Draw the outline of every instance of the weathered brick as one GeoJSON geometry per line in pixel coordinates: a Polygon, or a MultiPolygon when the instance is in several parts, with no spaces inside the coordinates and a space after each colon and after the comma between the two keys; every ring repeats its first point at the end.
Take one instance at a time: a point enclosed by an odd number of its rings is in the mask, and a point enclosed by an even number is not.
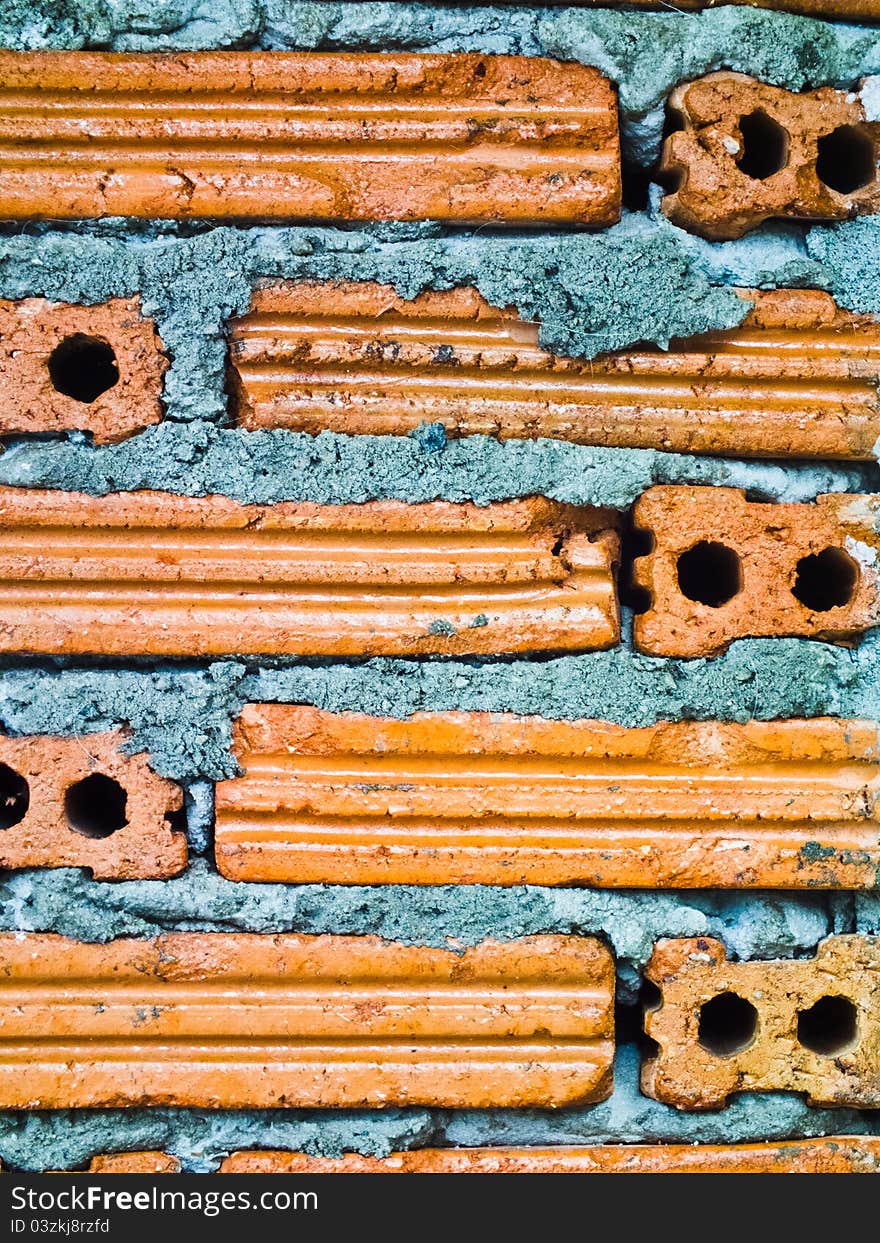
{"type": "Polygon", "coordinates": [[[588,444],[747,456],[872,459],[880,434],[880,321],[838,309],[830,295],[820,290],[738,291],[755,304],[741,327],[673,341],[668,350],[647,346],[606,354],[589,361],[557,356],[537,346],[538,326],[521,321],[513,310],[490,306],[475,288],[423,293],[411,301],[398,296],[392,287],[373,283],[306,282],[257,288],[249,313],[231,323],[231,387],[237,422],[250,429],[282,427],[312,434],[326,430],[347,434],[406,434],[424,422],[443,423],[450,436],[485,434],[508,438],[552,437],[588,444]]]}
{"type": "Polygon", "coordinates": [[[731,1145],[680,1144],[644,1145],[594,1145],[589,1147],[432,1149],[397,1152],[383,1159],[351,1153],[339,1158],[315,1157],[304,1153],[275,1151],[240,1151],[232,1154],[221,1163],[220,1173],[291,1174],[367,1173],[372,1174],[420,1174],[643,1173],[880,1173],[880,1138],[864,1136],[836,1136],[818,1139],[731,1145]]]}
{"type": "Polygon", "coordinates": [[[154,491],[96,497],[57,491],[0,488],[0,570],[11,588],[0,619],[0,651],[61,654],[204,656],[230,654],[367,655],[472,654],[605,648],[619,641],[619,624],[613,569],[618,547],[608,512],[573,508],[538,499],[492,505],[383,502],[341,506],[289,503],[247,507],[219,496],[194,499],[154,491]]]}
{"type": "Polygon", "coordinates": [[[735,239],[770,217],[807,220],[841,220],[880,209],[880,181],[877,169],[878,124],[868,121],[859,92],[848,93],[827,87],[801,94],[771,86],[739,73],[719,72],[680,86],[669,97],[670,114],[682,123],[665,141],[660,171],[675,188],[663,198],[663,211],[676,225],[715,240],[735,239]]]}
{"type": "Polygon", "coordinates": [[[68,737],[37,736],[0,738],[0,868],[75,867],[88,868],[97,879],[156,879],[178,874],[187,864],[186,836],[174,826],[183,801],[179,786],[155,774],[144,755],[124,753],[125,733],[116,732],[68,737]]]}
{"type": "MultiPolygon", "coordinates": [[[[141,1151],[94,1156],[90,1162],[86,1172],[93,1174],[175,1174],[180,1172],[180,1164],[178,1159],[171,1155],[156,1151],[141,1151]]],[[[61,1173],[70,1173],[73,1171],[57,1171],[61,1173]]]]}
{"type": "Polygon", "coordinates": [[[162,419],[161,391],[167,363],[153,320],[141,316],[139,298],[117,299],[93,306],[56,303],[36,298],[17,301],[0,300],[0,433],[48,433],[74,430],[89,431],[97,442],[116,442],[162,419]]]}
{"type": "Polygon", "coordinates": [[[798,636],[833,641],[851,642],[880,620],[877,561],[880,499],[869,495],[826,494],[813,503],[767,503],[747,501],[744,491],[725,488],[660,486],[643,493],[635,507],[635,524],[651,534],[652,551],[635,559],[635,580],[650,594],[650,608],[635,618],[634,633],[638,649],[655,655],[692,657],[716,654],[734,639],[750,636],[798,636]]]}
{"type": "Polygon", "coordinates": [[[732,1093],[743,1091],[793,1091],[805,1093],[811,1105],[880,1108],[880,1042],[877,1035],[880,1000],[880,940],[844,934],[826,939],[811,960],[728,962],[723,944],[707,937],[658,942],[645,973],[660,988],[661,1004],[645,1014],[645,1030],[657,1044],[657,1053],[643,1064],[642,1090],[651,1097],[685,1110],[721,1107],[732,1093]]]}
{"type": "Polygon", "coordinates": [[[0,140],[0,216],[13,219],[131,216],[170,218],[405,220],[429,218],[460,221],[605,226],[619,218],[621,190],[615,89],[595,68],[521,56],[247,52],[193,52],[153,56],[88,52],[0,53],[0,140]]]}
{"type": "Polygon", "coordinates": [[[447,1107],[558,1106],[604,1099],[612,1089],[614,964],[608,949],[590,937],[540,936],[458,950],[404,946],[369,937],[180,933],[143,941],[120,940],[104,945],[83,944],[52,935],[0,934],[0,1109],[163,1105],[232,1108],[434,1105],[447,1107]]]}
{"type": "Polygon", "coordinates": [[[878,729],[874,723],[826,719],[805,721],[664,723],[634,730],[600,721],[565,722],[481,713],[427,713],[399,720],[293,705],[247,704],[234,729],[234,751],[243,775],[216,786],[215,856],[219,870],[232,880],[363,884],[583,884],[614,887],[873,887],[880,864],[878,729]]]}

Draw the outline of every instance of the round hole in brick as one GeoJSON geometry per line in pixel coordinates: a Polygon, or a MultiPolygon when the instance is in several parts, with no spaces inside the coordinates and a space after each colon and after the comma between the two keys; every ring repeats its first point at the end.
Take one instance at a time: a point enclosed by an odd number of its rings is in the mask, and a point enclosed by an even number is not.
{"type": "Polygon", "coordinates": [[[731,1056],[746,1049],[752,1042],[756,1034],[758,1025],[758,1012],[750,1002],[733,992],[728,991],[720,994],[705,1003],[700,1009],[698,1033],[699,1044],[708,1051],[718,1056],[731,1056]]]}
{"type": "Polygon", "coordinates": [[[30,794],[28,782],[23,776],[6,764],[0,764],[0,830],[8,829],[21,822],[28,811],[30,794]]]}
{"type": "Polygon", "coordinates": [[[828,995],[821,998],[811,1007],[798,1013],[797,1032],[798,1040],[804,1047],[823,1055],[835,1055],[856,1042],[858,1027],[858,1014],[856,1006],[848,998],[837,995],[828,995]]]}
{"type": "Polygon", "coordinates": [[[758,109],[751,113],[740,117],[739,126],[742,138],[742,149],[736,161],[740,170],[752,179],[764,180],[782,170],[788,162],[789,150],[789,138],[786,130],[763,110],[758,109]]]}
{"type": "Polygon", "coordinates": [[[877,168],[875,150],[873,140],[856,126],[844,125],[818,139],[816,171],[818,177],[828,188],[842,194],[850,194],[870,184],[875,179],[877,168]]]}
{"type": "Polygon", "coordinates": [[[680,590],[689,599],[716,608],[726,603],[742,590],[742,571],[740,558],[734,550],[719,542],[701,541],[679,556],[677,563],[677,573],[680,590]]]}
{"type": "Polygon", "coordinates": [[[126,814],[127,794],[124,788],[114,779],[103,774],[95,773],[69,786],[65,796],[65,811],[69,825],[75,831],[87,837],[99,839],[107,837],[125,826],[128,822],[126,814]]]}
{"type": "Polygon", "coordinates": [[[82,403],[91,403],[119,381],[119,370],[113,348],[105,341],[78,333],[64,339],[49,356],[48,365],[51,382],[56,391],[82,403]]]}
{"type": "Polygon", "coordinates": [[[828,547],[819,553],[807,555],[799,560],[796,567],[796,578],[791,592],[799,602],[812,611],[823,612],[849,603],[854,595],[859,575],[858,565],[841,547],[828,547]]]}

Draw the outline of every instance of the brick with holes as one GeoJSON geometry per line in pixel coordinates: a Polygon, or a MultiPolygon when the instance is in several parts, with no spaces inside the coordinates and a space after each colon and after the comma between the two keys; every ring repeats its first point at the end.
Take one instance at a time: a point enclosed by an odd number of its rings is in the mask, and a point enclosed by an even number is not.
{"type": "Polygon", "coordinates": [[[660,1003],[645,1014],[645,1029],[658,1051],[643,1064],[642,1089],[647,1095],[683,1110],[718,1108],[738,1091],[792,1091],[805,1093],[811,1105],[880,1109],[880,1045],[877,1027],[880,1004],[880,939],[844,934],[824,940],[812,959],[731,962],[722,943],[710,938],[663,940],[656,945],[645,974],[660,990],[660,1003]]]}
{"type": "Polygon", "coordinates": [[[645,344],[585,361],[556,355],[538,345],[539,325],[522,321],[512,309],[492,306],[473,288],[423,292],[413,300],[400,297],[390,286],[369,282],[289,282],[256,289],[249,312],[231,324],[230,386],[237,423],[250,429],[282,428],[314,434],[327,430],[344,434],[404,435],[425,422],[442,423],[450,436],[485,434],[506,438],[552,437],[587,444],[764,457],[873,458],[880,435],[880,321],[840,309],[828,293],[818,290],[737,290],[751,307],[741,327],[673,340],[667,350],[645,344]]]}
{"type": "Polygon", "coordinates": [[[826,494],[811,503],[768,503],[747,501],[744,491],[729,488],[658,486],[641,495],[635,507],[635,525],[649,534],[652,550],[634,561],[634,579],[650,596],[649,609],[635,618],[634,635],[639,650],[655,655],[690,657],[713,655],[723,650],[732,640],[745,637],[796,636],[850,643],[879,621],[878,568],[880,498],[872,495],[826,494]]]}
{"type": "Polygon", "coordinates": [[[155,774],[144,754],[125,754],[126,735],[121,731],[75,737],[32,736],[0,738],[0,868],[79,867],[90,870],[96,879],[159,879],[179,874],[187,863],[186,834],[178,828],[182,815],[182,792],[178,785],[155,774]]]}
{"type": "Polygon", "coordinates": [[[162,419],[161,393],[167,360],[153,321],[141,314],[139,298],[119,298],[93,306],[56,303],[34,298],[17,301],[0,300],[0,433],[51,433],[77,430],[90,432],[97,442],[118,441],[162,419]]]}
{"type": "Polygon", "coordinates": [[[319,53],[249,51],[146,55],[91,52],[0,52],[4,105],[0,119],[0,217],[13,219],[102,217],[372,220],[441,220],[604,227],[621,215],[621,177],[615,88],[596,68],[525,56],[319,53]]]}
{"type": "Polygon", "coordinates": [[[737,238],[767,219],[840,220],[880,210],[877,152],[880,124],[869,118],[859,90],[849,93],[827,87],[801,94],[766,84],[739,73],[719,72],[677,87],[668,100],[671,116],[681,120],[681,128],[670,134],[664,145],[661,173],[673,188],[662,200],[663,213],[678,226],[716,241],[737,238]]]}

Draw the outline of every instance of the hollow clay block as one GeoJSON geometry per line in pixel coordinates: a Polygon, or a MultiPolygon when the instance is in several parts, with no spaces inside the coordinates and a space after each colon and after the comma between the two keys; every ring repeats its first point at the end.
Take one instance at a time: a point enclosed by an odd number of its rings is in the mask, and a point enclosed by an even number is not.
{"type": "Polygon", "coordinates": [[[647,593],[648,610],[635,618],[634,635],[639,650],[655,655],[687,657],[715,655],[735,639],[746,637],[794,636],[851,643],[880,621],[877,560],[880,538],[877,528],[880,500],[875,495],[829,494],[818,497],[815,503],[766,503],[749,501],[741,489],[659,486],[645,492],[635,505],[635,524],[649,535],[653,550],[635,559],[635,580],[647,593]]]}
{"type": "Polygon", "coordinates": [[[602,355],[588,361],[554,355],[538,345],[538,324],[523,322],[514,310],[493,307],[473,288],[425,292],[410,300],[399,297],[391,286],[367,282],[304,282],[258,287],[248,313],[231,324],[230,385],[236,422],[247,429],[283,428],[306,433],[405,435],[425,423],[442,423],[449,436],[494,435],[501,439],[548,437],[584,444],[751,457],[852,458],[873,460],[880,435],[880,321],[839,309],[829,294],[819,290],[738,291],[753,307],[740,327],[672,341],[668,350],[646,345],[602,355]]]}
{"type": "Polygon", "coordinates": [[[674,189],[663,198],[663,211],[675,225],[714,240],[735,239],[769,218],[833,221],[876,212],[880,206],[877,154],[880,127],[858,90],[850,93],[828,87],[801,94],[766,84],[739,73],[719,72],[677,87],[669,97],[670,115],[682,125],[666,139],[660,171],[674,189]]]}
{"type": "Polygon", "coordinates": [[[737,723],[685,722],[630,729],[600,721],[566,722],[482,713],[431,712],[398,720],[297,705],[249,704],[235,724],[233,751],[242,775],[216,785],[215,853],[219,871],[232,880],[340,884],[582,884],[612,887],[872,888],[880,865],[878,727],[873,722],[827,719],[737,723]]]}
{"type": "Polygon", "coordinates": [[[0,53],[0,217],[18,220],[101,217],[374,220],[433,220],[607,227],[621,215],[621,175],[615,90],[598,70],[578,64],[518,56],[252,52],[241,51],[145,55],[92,52],[0,53]]]}
{"type": "Polygon", "coordinates": [[[614,1044],[614,965],[610,952],[594,938],[539,936],[463,949],[435,949],[384,942],[375,937],[179,933],[148,940],[117,940],[105,945],[80,943],[50,934],[0,934],[0,1109],[41,1109],[162,1105],[225,1108],[428,1106],[451,1107],[554,1107],[603,1100],[611,1091],[614,1044]]]}
{"type": "Polygon", "coordinates": [[[645,1031],[657,1045],[657,1053],[643,1064],[642,1089],[649,1096],[683,1110],[720,1108],[734,1092],[747,1091],[791,1091],[805,1093],[811,1105],[880,1109],[880,1045],[876,1036],[880,999],[880,940],[843,934],[823,941],[812,959],[729,962],[723,944],[707,937],[658,942],[645,972],[660,991],[660,1004],[645,1015],[645,1031]]]}
{"type": "Polygon", "coordinates": [[[96,879],[160,879],[178,874],[187,864],[186,834],[176,828],[182,806],[182,792],[176,784],[155,774],[144,754],[125,754],[126,734],[119,732],[62,737],[44,736],[0,737],[0,868],[79,867],[90,870],[96,879]]]}
{"type": "Polygon", "coordinates": [[[155,492],[95,496],[57,491],[0,488],[0,571],[12,590],[0,617],[0,652],[117,656],[306,655],[318,656],[483,654],[608,648],[619,640],[619,620],[613,571],[618,545],[611,514],[533,499],[492,505],[381,502],[338,506],[298,503],[248,507],[220,496],[195,499],[155,492]]]}

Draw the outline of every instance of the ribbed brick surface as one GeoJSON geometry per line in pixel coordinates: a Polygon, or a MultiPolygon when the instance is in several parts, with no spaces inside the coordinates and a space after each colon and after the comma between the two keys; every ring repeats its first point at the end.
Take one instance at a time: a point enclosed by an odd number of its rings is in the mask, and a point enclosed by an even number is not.
{"type": "Polygon", "coordinates": [[[558,1106],[603,1099],[611,1091],[614,969],[608,949],[588,937],[539,936],[502,944],[488,942],[460,952],[390,944],[371,937],[180,933],[149,941],[119,940],[106,945],[83,944],[52,935],[0,935],[0,1109],[163,1105],[213,1108],[426,1105],[448,1106],[558,1106]]]}
{"type": "Polygon", "coordinates": [[[680,86],[668,97],[671,114],[683,125],[666,139],[660,171],[678,187],[663,198],[663,212],[677,225],[714,240],[735,239],[766,219],[839,220],[877,211],[880,203],[876,145],[880,126],[867,122],[860,96],[827,87],[801,94],[765,84],[743,74],[720,72],[680,86]]]}
{"type": "Polygon", "coordinates": [[[661,991],[661,1004],[646,1014],[645,1029],[658,1046],[657,1055],[643,1064],[642,1089],[648,1095],[684,1110],[722,1107],[732,1093],[742,1091],[793,1091],[805,1093],[810,1104],[880,1109],[880,1043],[877,1024],[880,1011],[880,940],[846,934],[829,938],[820,945],[813,959],[729,962],[721,942],[706,938],[660,941],[645,972],[661,991]]]}
{"type": "Polygon", "coordinates": [[[0,300],[0,433],[49,433],[76,430],[91,432],[97,442],[117,441],[162,419],[160,396],[167,363],[153,320],[141,316],[139,298],[117,299],[94,306],[63,304],[36,298],[17,301],[0,300]]]}
{"type": "Polygon", "coordinates": [[[601,529],[614,519],[603,511],[578,510],[538,499],[482,507],[439,502],[415,505],[394,502],[336,506],[301,504],[246,507],[219,496],[194,499],[153,492],[96,496],[0,487],[0,571],[13,589],[0,617],[0,652],[130,655],[298,654],[302,655],[487,654],[536,650],[608,648],[618,641],[619,625],[612,566],[617,556],[617,536],[601,529]]]}
{"type": "Polygon", "coordinates": [[[0,54],[0,216],[15,219],[110,216],[376,220],[417,219],[605,226],[619,218],[621,194],[616,102],[613,86],[594,68],[537,58],[472,55],[384,55],[251,52],[193,52],[157,56],[42,52],[0,54]]]}
{"type": "Polygon", "coordinates": [[[817,290],[739,291],[756,304],[740,328],[673,341],[669,350],[646,347],[604,355],[587,362],[553,355],[537,345],[538,327],[486,302],[474,288],[426,292],[408,301],[381,284],[316,282],[279,285],[256,289],[250,313],[232,323],[231,381],[238,423],[250,429],[281,427],[308,433],[405,434],[425,422],[442,422],[451,435],[492,434],[504,439],[548,436],[588,444],[751,456],[871,459],[880,434],[880,322],[840,310],[828,294],[817,290]]]}
{"type": "Polygon", "coordinates": [[[156,775],[144,754],[126,755],[123,750],[127,738],[120,732],[69,737],[0,737],[0,868],[75,867],[88,868],[97,879],[156,879],[178,874],[187,864],[187,845],[184,833],[175,829],[176,814],[182,807],[182,792],[176,784],[156,775]]]}
{"type": "Polygon", "coordinates": [[[738,489],[659,486],[644,493],[635,506],[635,524],[651,534],[654,550],[635,560],[635,578],[650,594],[650,609],[635,619],[634,636],[640,650],[656,655],[692,657],[716,654],[734,639],[750,636],[799,636],[835,641],[852,641],[880,620],[877,557],[880,541],[877,526],[880,505],[876,496],[836,494],[821,495],[815,503],[764,503],[748,501],[738,489]]]}
{"type": "Polygon", "coordinates": [[[723,1146],[694,1144],[562,1146],[555,1148],[426,1149],[394,1153],[385,1159],[349,1154],[340,1158],[311,1157],[303,1153],[263,1151],[233,1153],[221,1163],[220,1173],[292,1174],[368,1173],[373,1174],[422,1174],[646,1173],[880,1173],[880,1138],[835,1136],[826,1138],[723,1146]]]}
{"type": "Polygon", "coordinates": [[[835,720],[662,724],[634,730],[599,721],[555,722],[537,718],[458,713],[425,713],[402,721],[356,714],[335,714],[307,706],[247,705],[235,727],[234,751],[244,775],[216,786],[216,860],[221,873],[235,880],[372,884],[390,883],[583,884],[625,887],[873,887],[880,864],[878,729],[873,723],[835,720]]]}

